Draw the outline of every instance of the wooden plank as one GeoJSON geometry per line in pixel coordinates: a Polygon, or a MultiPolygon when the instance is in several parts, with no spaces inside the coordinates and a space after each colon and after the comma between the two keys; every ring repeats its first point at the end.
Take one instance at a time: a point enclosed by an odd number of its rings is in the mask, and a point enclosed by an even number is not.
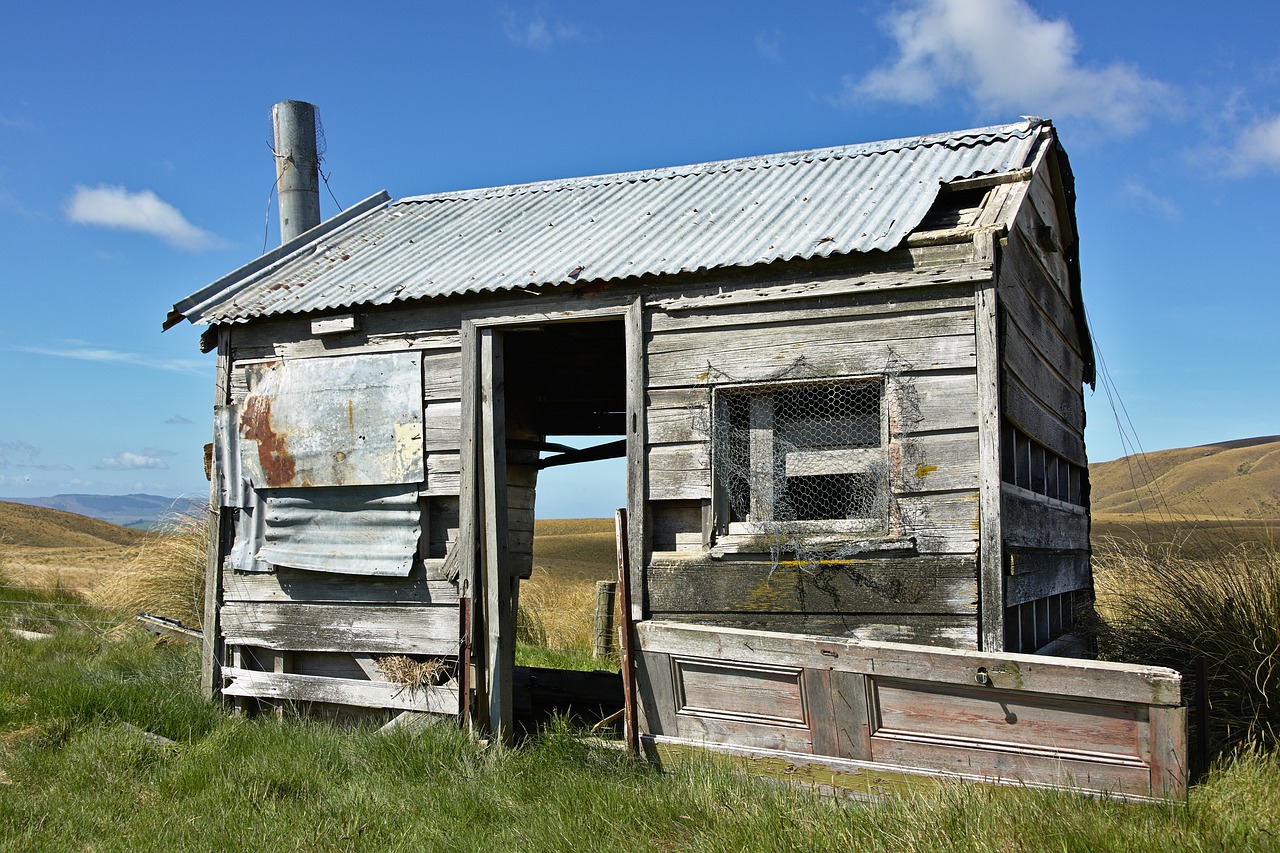
{"type": "MultiPolygon", "coordinates": [[[[703,312],[724,307],[820,298],[827,299],[854,296],[867,305],[891,304],[895,297],[876,294],[877,290],[899,290],[909,288],[925,288],[929,291],[954,285],[965,285],[991,276],[990,267],[979,263],[954,263],[938,267],[928,266],[884,271],[883,267],[860,274],[850,274],[834,279],[812,280],[752,287],[725,289],[703,295],[653,299],[649,305],[668,314],[697,311],[703,312]]],[[[655,311],[654,324],[675,322],[674,318],[660,318],[655,311]]],[[[655,325],[655,332],[662,325],[655,325]]]]}
{"type": "Polygon", "coordinates": [[[1001,511],[1003,539],[1007,547],[1034,549],[1086,551],[1089,547],[1089,518],[1087,509],[1041,497],[1002,483],[1001,511]]]}
{"type": "MultiPolygon", "coordinates": [[[[221,629],[222,581],[222,567],[224,556],[229,552],[234,529],[231,514],[223,516],[220,508],[224,474],[218,466],[214,466],[210,487],[210,505],[206,520],[211,534],[206,550],[202,625],[204,632],[201,654],[200,690],[206,696],[216,699],[220,692],[221,679],[220,669],[225,660],[225,647],[221,629]]],[[[230,403],[229,373],[231,352],[231,326],[219,326],[214,398],[215,412],[230,403]]]]}
{"type": "Polygon", "coordinates": [[[1015,324],[1006,324],[1001,350],[1004,367],[1020,380],[1023,386],[1050,411],[1055,412],[1068,424],[1084,424],[1083,392],[1080,382],[1065,380],[1043,357],[1015,324]]]}
{"type": "Polygon", "coordinates": [[[645,412],[647,440],[651,445],[705,442],[709,437],[711,429],[710,402],[710,389],[706,387],[652,391],[647,395],[648,399],[645,412]]]}
{"type": "Polygon", "coordinates": [[[1187,709],[1183,707],[1159,707],[1149,709],[1150,754],[1150,783],[1153,797],[1178,800],[1186,800],[1189,772],[1187,761],[1187,709]]]}
{"type": "Polygon", "coordinates": [[[636,703],[638,715],[637,730],[643,733],[658,731],[675,731],[675,703],[670,660],[666,653],[646,652],[638,643],[636,653],[636,703]]]}
{"type": "Polygon", "coordinates": [[[1002,259],[999,288],[999,297],[1006,312],[1032,339],[1045,342],[1046,351],[1057,361],[1067,364],[1081,359],[1075,319],[1071,305],[1059,290],[1050,283],[1043,270],[1033,259],[1034,250],[1019,233],[1011,234],[1002,259]]]}
{"type": "Polygon", "coordinates": [[[628,512],[625,508],[619,508],[615,514],[615,548],[617,555],[617,587],[619,591],[619,610],[622,616],[621,633],[621,671],[623,683],[625,734],[628,749],[635,754],[639,754],[639,716],[636,677],[637,663],[632,600],[632,566],[628,544],[629,533],[628,512]]]}
{"type": "MultiPolygon", "coordinates": [[[[831,324],[830,328],[805,324],[774,329],[767,334],[736,335],[726,330],[709,330],[701,335],[668,335],[656,338],[649,348],[649,384],[657,388],[684,387],[716,382],[760,382],[819,377],[869,376],[883,373],[892,356],[911,370],[974,368],[975,360],[971,318],[965,333],[930,336],[929,331],[938,331],[942,323],[920,324],[914,332],[908,325],[894,330],[899,337],[874,338],[875,333],[889,334],[887,330],[849,328],[842,324],[831,324]]],[[[962,318],[943,318],[958,327],[966,326],[962,318]]]]}
{"type": "Polygon", "coordinates": [[[449,606],[374,606],[249,602],[228,602],[222,609],[224,642],[280,650],[450,655],[457,653],[457,609],[449,606]]]}
{"type": "Polygon", "coordinates": [[[702,500],[712,497],[712,481],[709,454],[709,442],[684,444],[652,445],[647,448],[648,458],[649,496],[650,500],[702,500]]]}
{"type": "Polygon", "coordinates": [[[420,490],[420,494],[430,496],[442,496],[459,495],[461,491],[461,480],[462,460],[461,453],[445,452],[438,451],[427,455],[425,461],[427,479],[425,488],[420,490]]]}
{"type": "Polygon", "coordinates": [[[423,388],[425,401],[450,401],[463,399],[463,365],[462,350],[447,349],[436,351],[427,351],[422,354],[423,370],[423,388]]]}
{"type": "Polygon", "coordinates": [[[979,489],[980,435],[976,430],[954,433],[916,435],[892,439],[889,444],[890,468],[890,481],[895,494],[904,495],[979,489]]]}
{"type": "Polygon", "coordinates": [[[479,376],[481,445],[479,455],[483,528],[481,536],[484,571],[484,618],[487,640],[485,677],[487,682],[489,732],[501,742],[512,737],[513,713],[512,670],[514,666],[515,632],[514,582],[509,559],[506,474],[505,381],[502,334],[491,328],[480,328],[478,336],[480,351],[480,372],[479,376]]]}
{"type": "Polygon", "coordinates": [[[628,561],[631,568],[629,596],[632,622],[644,618],[643,584],[645,568],[648,564],[650,544],[647,503],[651,495],[646,450],[648,443],[645,416],[645,393],[649,383],[649,364],[646,353],[645,314],[642,298],[637,296],[627,307],[625,317],[626,399],[627,440],[627,476],[626,491],[628,561]]]}
{"type": "Polygon", "coordinates": [[[897,518],[892,534],[896,537],[909,537],[915,540],[918,552],[938,555],[951,554],[972,555],[977,553],[979,532],[979,494],[976,490],[922,495],[903,495],[896,498],[897,518]]]}
{"type": "Polygon", "coordinates": [[[1056,695],[1082,695],[1097,700],[1168,706],[1181,706],[1181,676],[1167,668],[1099,661],[1083,661],[1047,658],[1035,655],[940,648],[878,641],[740,629],[653,620],[636,625],[642,651],[729,660],[792,665],[808,668],[827,668],[837,671],[872,673],[879,677],[973,685],[979,669],[986,669],[991,689],[1023,691],[1056,695]]]}
{"type": "Polygon", "coordinates": [[[657,613],[702,613],[925,614],[977,614],[977,569],[972,558],[906,557],[886,559],[833,560],[800,569],[792,560],[783,563],[709,560],[654,562],[649,565],[646,587],[650,608],[657,613]]]}
{"type": "MultiPolygon", "coordinates": [[[[994,282],[977,287],[975,295],[975,317],[977,349],[977,382],[979,402],[979,425],[977,447],[979,502],[979,531],[978,554],[980,648],[1003,649],[1004,637],[1003,563],[1001,541],[1001,457],[1000,448],[1003,421],[1000,408],[1001,364],[999,306],[994,282]]],[[[985,242],[982,252],[994,254],[991,235],[987,233],[978,237],[985,242]]]]}
{"type": "Polygon", "coordinates": [[[224,690],[226,695],[295,702],[321,702],[362,707],[425,712],[437,714],[457,715],[458,693],[455,686],[426,686],[414,688],[393,682],[368,681],[229,668],[223,672],[228,682],[224,690]]]}
{"type": "Polygon", "coordinates": [[[1016,573],[1006,578],[1005,607],[1012,606],[1058,594],[1092,588],[1092,577],[1088,555],[1083,553],[1075,554],[1067,553],[1053,557],[1040,557],[1035,560],[1036,570],[1016,573]]]}
{"type": "Polygon", "coordinates": [[[456,584],[443,580],[429,580],[416,570],[408,578],[355,576],[281,568],[273,572],[242,573],[229,570],[224,571],[224,599],[228,602],[281,602],[357,604],[361,603],[430,605],[435,604],[456,604],[458,593],[456,584]]]}
{"type": "Polygon", "coordinates": [[[460,400],[436,400],[425,403],[423,418],[423,436],[425,452],[429,454],[443,451],[458,452],[461,440],[462,406],[460,400]]]}
{"type": "Polygon", "coordinates": [[[1146,747],[1146,709],[1139,704],[1101,703],[1089,699],[948,683],[903,681],[876,676],[871,678],[870,698],[877,712],[872,734],[872,758],[883,761],[892,753],[905,763],[912,748],[967,746],[976,750],[1013,751],[1061,759],[1093,759],[1141,768],[1146,747]]]}
{"type": "Polygon", "coordinates": [[[1002,396],[1004,417],[1016,425],[1026,434],[1060,456],[1079,465],[1087,465],[1087,458],[1083,435],[1083,422],[1072,425],[1065,422],[1060,414],[1050,410],[1030,393],[1016,376],[1008,376],[1004,384],[1002,396]]]}
{"type": "Polygon", "coordinates": [[[977,621],[975,615],[935,614],[823,614],[703,612],[662,613],[650,607],[651,617],[661,620],[675,620],[700,627],[719,628],[736,632],[774,632],[805,636],[822,636],[868,642],[914,644],[957,649],[975,649],[977,642],[977,621]]]}
{"type": "Polygon", "coordinates": [[[703,500],[651,501],[649,504],[652,521],[652,548],[653,552],[666,551],[700,551],[703,543],[703,500]]]}
{"type": "Polygon", "coordinates": [[[859,321],[920,310],[967,308],[971,303],[972,281],[989,280],[990,266],[983,270],[967,267],[970,271],[957,274],[954,267],[883,273],[879,277],[885,281],[908,278],[916,281],[911,291],[860,291],[857,285],[839,281],[800,285],[788,284],[772,287],[724,288],[715,294],[676,299],[651,305],[651,330],[656,334],[722,325],[737,327],[786,324],[816,319],[834,322],[858,317],[859,321]]]}

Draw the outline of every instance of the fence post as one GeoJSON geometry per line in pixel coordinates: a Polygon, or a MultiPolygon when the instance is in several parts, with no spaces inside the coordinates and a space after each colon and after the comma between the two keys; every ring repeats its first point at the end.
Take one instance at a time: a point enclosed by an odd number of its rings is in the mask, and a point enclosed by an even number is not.
{"type": "Polygon", "coordinates": [[[596,581],[595,613],[594,617],[593,656],[596,660],[616,657],[615,636],[615,605],[617,586],[617,581],[596,581]]]}

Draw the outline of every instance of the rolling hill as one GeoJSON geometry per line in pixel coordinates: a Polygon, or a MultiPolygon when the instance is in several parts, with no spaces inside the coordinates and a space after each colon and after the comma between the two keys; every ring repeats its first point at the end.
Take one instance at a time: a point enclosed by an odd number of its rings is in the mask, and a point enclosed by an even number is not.
{"type": "Polygon", "coordinates": [[[69,512],[26,504],[0,501],[0,544],[25,548],[72,548],[83,549],[99,547],[135,546],[147,541],[152,535],[144,531],[128,528],[69,512]]]}
{"type": "Polygon", "coordinates": [[[148,494],[108,495],[82,494],[59,494],[53,496],[28,498],[0,497],[0,501],[4,501],[59,510],[76,514],[122,526],[150,530],[162,517],[193,503],[192,501],[148,494]]]}
{"type": "Polygon", "coordinates": [[[1280,436],[1267,436],[1192,447],[1150,452],[1090,466],[1093,513],[1100,516],[1128,515],[1143,516],[1175,515],[1188,520],[1280,520],[1280,436]]]}

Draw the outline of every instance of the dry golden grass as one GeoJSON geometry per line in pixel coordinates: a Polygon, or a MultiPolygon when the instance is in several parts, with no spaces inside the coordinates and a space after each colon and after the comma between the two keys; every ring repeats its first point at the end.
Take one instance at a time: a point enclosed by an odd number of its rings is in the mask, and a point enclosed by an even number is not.
{"type": "Polygon", "coordinates": [[[595,581],[572,574],[553,573],[539,564],[534,568],[531,578],[520,584],[517,636],[521,641],[551,649],[566,650],[590,650],[593,645],[595,596],[595,581]]]}
{"type": "Polygon", "coordinates": [[[1106,540],[1095,544],[1094,564],[1097,620],[1094,629],[1100,653],[1111,659],[1171,667],[1191,676],[1199,658],[1207,665],[1210,714],[1209,738],[1215,752],[1228,751],[1244,743],[1273,748],[1280,743],[1280,549],[1273,546],[1242,546],[1205,557],[1191,558],[1175,547],[1106,540]]]}
{"type": "Polygon", "coordinates": [[[87,596],[93,603],[168,617],[198,628],[202,623],[205,567],[209,533],[206,513],[200,509],[171,515],[163,520],[156,535],[134,550],[129,561],[119,571],[103,576],[87,596]]]}

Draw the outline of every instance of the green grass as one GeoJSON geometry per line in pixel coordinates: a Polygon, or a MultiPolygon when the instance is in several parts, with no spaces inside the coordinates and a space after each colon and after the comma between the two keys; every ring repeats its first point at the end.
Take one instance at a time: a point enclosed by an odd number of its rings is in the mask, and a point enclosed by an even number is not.
{"type": "MultiPolygon", "coordinates": [[[[1128,805],[1061,793],[940,783],[870,805],[819,799],[809,791],[742,778],[711,759],[664,772],[585,739],[561,723],[517,748],[482,747],[447,722],[419,734],[378,735],[372,728],[341,729],[309,720],[235,719],[197,696],[195,648],[161,643],[140,631],[121,632],[113,639],[73,624],[50,622],[53,638],[25,641],[0,630],[0,850],[229,850],[518,850],[522,851],[741,850],[998,851],[1020,850],[1274,850],[1280,847],[1280,757],[1255,750],[1221,761],[1184,807],[1128,805]],[[171,738],[174,746],[156,746],[141,730],[171,738]]],[[[0,609],[0,625],[42,605],[37,602],[0,609]]]]}

